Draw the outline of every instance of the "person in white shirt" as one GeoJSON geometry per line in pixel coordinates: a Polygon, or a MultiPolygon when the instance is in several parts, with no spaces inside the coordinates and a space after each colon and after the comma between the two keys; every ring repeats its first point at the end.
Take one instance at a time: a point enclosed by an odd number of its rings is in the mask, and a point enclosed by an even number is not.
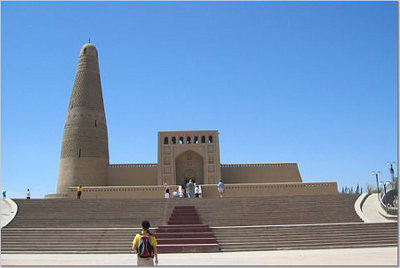
{"type": "Polygon", "coordinates": [[[170,190],[167,183],[164,183],[165,189],[164,193],[165,197],[165,198],[169,198],[170,196],[170,190]]]}
{"type": "Polygon", "coordinates": [[[184,194],[182,188],[179,192],[179,197],[182,198],[184,197],[184,194]]]}
{"type": "Polygon", "coordinates": [[[175,198],[179,197],[179,192],[178,194],[177,190],[174,190],[173,194],[173,198],[175,198]]]}
{"type": "Polygon", "coordinates": [[[27,188],[26,199],[30,199],[30,190],[28,189],[27,188]]]}
{"type": "Polygon", "coordinates": [[[220,195],[221,199],[223,197],[225,186],[222,180],[220,180],[220,182],[218,184],[218,191],[220,195]]]}

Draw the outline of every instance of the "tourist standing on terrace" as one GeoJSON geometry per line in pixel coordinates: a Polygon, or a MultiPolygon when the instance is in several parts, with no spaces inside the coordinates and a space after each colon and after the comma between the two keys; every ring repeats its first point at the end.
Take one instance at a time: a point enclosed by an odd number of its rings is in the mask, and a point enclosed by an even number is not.
{"type": "Polygon", "coordinates": [[[27,188],[26,199],[30,199],[30,190],[28,189],[27,188]]]}
{"type": "Polygon", "coordinates": [[[179,196],[179,194],[177,190],[175,189],[173,193],[173,198],[178,198],[179,196]]]}
{"type": "Polygon", "coordinates": [[[165,189],[164,193],[165,197],[165,198],[169,198],[170,196],[170,190],[167,183],[164,183],[165,189]]]}
{"type": "Polygon", "coordinates": [[[188,197],[191,198],[192,198],[194,194],[194,190],[195,186],[192,180],[190,179],[187,185],[188,191],[188,197]]]}
{"type": "Polygon", "coordinates": [[[179,198],[183,198],[184,196],[183,188],[182,187],[179,191],[179,198]]]}
{"type": "Polygon", "coordinates": [[[133,243],[132,250],[137,252],[137,266],[154,266],[154,262],[158,266],[158,259],[157,242],[155,236],[149,231],[150,225],[150,221],[144,220],[141,225],[142,225],[142,229],[141,234],[136,234],[136,235],[132,243],[133,243]]]}
{"type": "Polygon", "coordinates": [[[222,180],[221,179],[218,185],[218,191],[220,195],[221,199],[223,197],[223,193],[224,193],[225,186],[222,180]]]}
{"type": "Polygon", "coordinates": [[[184,183],[181,188],[182,194],[183,196],[181,197],[186,197],[186,186],[184,183]]]}
{"type": "Polygon", "coordinates": [[[82,185],[79,185],[77,188],[77,199],[80,199],[82,192],[83,188],[82,185]]]}

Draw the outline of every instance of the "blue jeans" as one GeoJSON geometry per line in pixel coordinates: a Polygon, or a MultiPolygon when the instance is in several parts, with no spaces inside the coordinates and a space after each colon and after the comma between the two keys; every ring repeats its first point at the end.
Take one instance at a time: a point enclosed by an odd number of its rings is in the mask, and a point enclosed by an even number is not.
{"type": "Polygon", "coordinates": [[[193,197],[193,190],[189,190],[188,193],[188,197],[191,198],[193,197]]]}

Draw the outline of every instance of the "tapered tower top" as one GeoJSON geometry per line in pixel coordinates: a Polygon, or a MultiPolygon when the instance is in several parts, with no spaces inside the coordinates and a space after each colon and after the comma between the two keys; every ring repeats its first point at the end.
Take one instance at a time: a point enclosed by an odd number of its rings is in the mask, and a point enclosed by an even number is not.
{"type": "Polygon", "coordinates": [[[91,43],[87,43],[83,45],[81,51],[80,50],[80,55],[85,54],[92,55],[97,57],[98,56],[96,47],[91,43]]]}
{"type": "Polygon", "coordinates": [[[76,77],[73,88],[73,92],[70,101],[69,110],[79,107],[85,108],[98,109],[103,110],[104,108],[103,102],[98,59],[98,53],[96,47],[91,43],[87,43],[82,46],[79,56],[78,67],[76,73],[76,77]]]}

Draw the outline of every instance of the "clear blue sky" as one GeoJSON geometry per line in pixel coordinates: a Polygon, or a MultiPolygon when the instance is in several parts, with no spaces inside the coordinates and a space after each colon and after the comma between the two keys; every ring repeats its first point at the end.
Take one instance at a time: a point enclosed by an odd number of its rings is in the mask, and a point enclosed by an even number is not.
{"type": "Polygon", "coordinates": [[[197,2],[169,3],[109,2],[105,3],[65,2],[2,2],[2,188],[8,190],[11,197],[24,196],[26,188],[31,188],[33,198],[56,192],[56,186],[63,129],[81,46],[90,38],[98,48],[104,100],[108,126],[110,163],[157,163],[157,131],[219,129],[221,164],[248,163],[297,162],[304,182],[336,181],[340,187],[360,185],[365,189],[366,183],[374,183],[371,170],[382,170],[382,180],[390,179],[386,162],[397,160],[397,2],[197,2]]]}

